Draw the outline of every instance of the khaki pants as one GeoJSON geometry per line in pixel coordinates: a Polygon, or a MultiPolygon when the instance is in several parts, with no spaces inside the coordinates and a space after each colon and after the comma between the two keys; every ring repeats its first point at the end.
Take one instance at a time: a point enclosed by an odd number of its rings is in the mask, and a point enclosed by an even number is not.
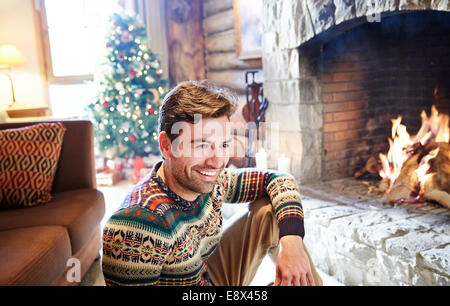
{"type": "MultiPolygon", "coordinates": [[[[211,283],[216,286],[248,286],[253,279],[262,261],[267,253],[274,261],[278,255],[279,245],[279,231],[273,208],[268,198],[264,198],[250,203],[248,212],[232,218],[231,222],[224,225],[224,231],[220,242],[217,248],[208,260],[208,269],[211,283]]],[[[306,251],[309,258],[312,273],[316,285],[322,285],[322,281],[315,268],[311,260],[310,254],[306,251]]]]}

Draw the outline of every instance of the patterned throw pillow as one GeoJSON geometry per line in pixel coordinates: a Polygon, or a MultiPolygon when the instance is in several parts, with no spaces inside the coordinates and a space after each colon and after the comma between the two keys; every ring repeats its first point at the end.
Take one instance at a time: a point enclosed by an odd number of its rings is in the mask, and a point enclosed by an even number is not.
{"type": "Polygon", "coordinates": [[[56,170],[64,135],[66,129],[62,123],[58,122],[54,123],[40,123],[35,125],[14,129],[0,130],[0,208],[30,207],[50,201],[52,184],[56,170]]]}

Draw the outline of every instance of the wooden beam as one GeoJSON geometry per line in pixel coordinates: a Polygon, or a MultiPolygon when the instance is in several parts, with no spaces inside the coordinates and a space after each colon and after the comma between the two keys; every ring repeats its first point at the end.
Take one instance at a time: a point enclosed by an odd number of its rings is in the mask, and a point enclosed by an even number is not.
{"type": "Polygon", "coordinates": [[[203,17],[202,0],[172,0],[166,2],[167,28],[167,33],[169,53],[169,79],[173,85],[178,84],[180,81],[205,79],[206,67],[204,50],[205,46],[202,24],[203,17]]]}

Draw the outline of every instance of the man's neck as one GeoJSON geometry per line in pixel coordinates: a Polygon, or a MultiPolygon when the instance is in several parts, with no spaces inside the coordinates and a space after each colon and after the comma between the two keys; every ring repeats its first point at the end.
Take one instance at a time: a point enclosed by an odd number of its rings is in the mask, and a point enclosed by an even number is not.
{"type": "Polygon", "coordinates": [[[160,176],[163,181],[168,187],[168,188],[182,198],[188,201],[193,201],[197,198],[199,194],[187,191],[181,186],[180,186],[176,180],[166,168],[165,166],[164,168],[165,163],[163,162],[157,172],[157,175],[160,176]]]}
{"type": "Polygon", "coordinates": [[[157,176],[160,176],[164,183],[165,182],[167,184],[166,182],[163,167],[164,169],[164,163],[162,163],[157,172],[157,176]]]}

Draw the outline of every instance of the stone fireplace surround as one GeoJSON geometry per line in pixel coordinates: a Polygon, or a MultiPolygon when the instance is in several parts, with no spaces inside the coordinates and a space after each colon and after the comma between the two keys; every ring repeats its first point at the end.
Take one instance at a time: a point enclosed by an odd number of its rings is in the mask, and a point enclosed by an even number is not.
{"type": "MultiPolygon", "coordinates": [[[[288,0],[284,1],[266,0],[263,9],[264,19],[263,50],[264,92],[270,104],[267,114],[267,123],[278,122],[280,134],[279,151],[287,153],[292,160],[292,172],[299,181],[305,182],[351,176],[355,170],[369,154],[385,149],[390,132],[390,118],[405,113],[405,120],[412,124],[412,131],[418,127],[420,110],[424,108],[429,112],[430,104],[436,104],[441,111],[449,113],[450,95],[450,45],[443,43],[450,39],[450,27],[435,27],[429,14],[434,13],[442,26],[442,19],[450,20],[450,1],[379,1],[377,6],[381,22],[369,23],[366,15],[368,1],[346,1],[336,0],[306,1],[288,0]],[[415,18],[423,23],[423,28],[415,28],[413,17],[414,13],[420,13],[415,18]],[[348,150],[359,140],[365,143],[358,149],[348,150]]],[[[269,165],[276,167],[277,154],[270,157],[269,165]]]]}
{"type": "MultiPolygon", "coordinates": [[[[390,128],[390,119],[404,113],[404,122],[411,126],[411,134],[420,126],[420,110],[435,104],[441,112],[449,113],[450,97],[450,47],[445,42],[450,40],[450,28],[435,26],[434,16],[450,19],[450,1],[392,0],[376,1],[375,12],[380,14],[381,23],[369,23],[367,17],[373,16],[366,1],[325,0],[321,1],[264,0],[263,66],[265,95],[270,103],[266,118],[270,133],[270,123],[279,122],[279,150],[291,158],[291,172],[300,184],[303,195],[307,232],[305,242],[309,247],[316,265],[345,284],[356,285],[450,285],[450,213],[433,203],[416,210],[405,206],[395,207],[383,205],[381,200],[373,196],[354,199],[350,196],[338,193],[340,189],[357,183],[350,179],[355,169],[372,153],[385,150],[390,128]],[[430,21],[419,32],[411,33],[400,32],[411,27],[403,24],[414,19],[430,21]],[[381,31],[387,23],[392,32],[381,31]],[[366,41],[357,35],[365,35],[366,41]]],[[[269,156],[269,167],[276,168],[277,153],[269,156]]]]}

